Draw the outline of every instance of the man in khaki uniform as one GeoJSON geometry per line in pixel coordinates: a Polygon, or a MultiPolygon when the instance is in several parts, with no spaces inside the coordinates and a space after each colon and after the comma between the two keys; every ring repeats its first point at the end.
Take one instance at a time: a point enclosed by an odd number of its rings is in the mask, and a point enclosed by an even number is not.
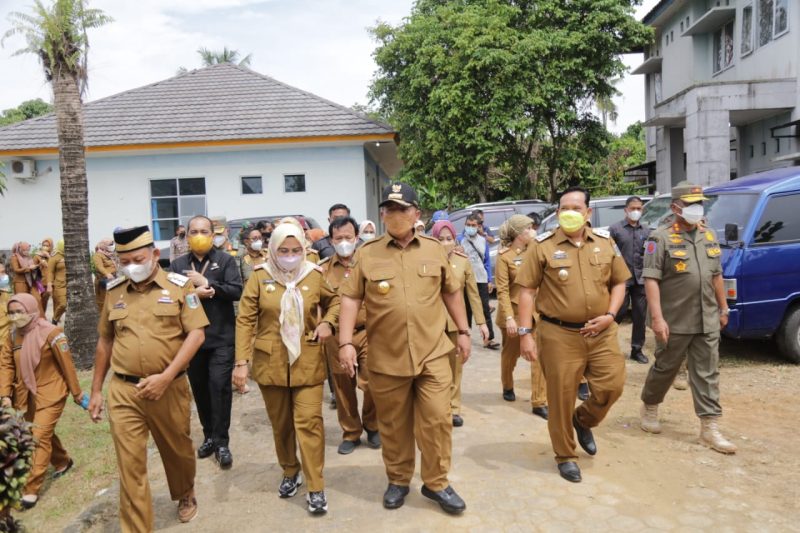
{"type": "Polygon", "coordinates": [[[624,298],[626,281],[631,275],[618,249],[606,231],[590,229],[585,222],[591,218],[589,191],[581,187],[570,187],[561,194],[558,208],[559,228],[538,236],[534,245],[529,247],[515,282],[523,287],[519,297],[520,337],[522,357],[534,363],[539,355],[547,384],[547,397],[549,409],[548,427],[560,475],[570,482],[580,482],[582,478],[576,461],[574,428],[581,446],[589,455],[595,455],[597,451],[591,429],[599,424],[622,393],[625,380],[625,361],[620,350],[615,319],[624,298]],[[586,377],[592,395],[577,408],[573,407],[581,376],[586,377]],[[539,320],[535,345],[531,333],[534,292],[539,320]]]}
{"type": "MultiPolygon", "coordinates": [[[[355,448],[361,444],[361,435],[365,430],[367,434],[367,445],[374,449],[380,448],[381,444],[378,430],[375,405],[368,387],[369,375],[367,366],[368,348],[366,329],[366,311],[363,305],[358,313],[352,337],[352,341],[356,348],[358,368],[357,377],[350,377],[338,362],[338,336],[334,335],[327,339],[324,347],[334,386],[337,403],[338,420],[343,432],[342,441],[338,448],[338,453],[345,455],[353,452],[355,448]],[[363,402],[361,416],[359,414],[356,388],[363,391],[363,402]]],[[[354,254],[358,237],[358,224],[349,216],[334,218],[330,225],[327,239],[334,251],[334,255],[322,260],[320,264],[327,282],[337,292],[345,279],[349,277],[355,264],[354,254]]]]}
{"type": "Polygon", "coordinates": [[[656,336],[657,346],[654,365],[650,369],[642,392],[641,429],[653,433],[661,433],[661,427],[658,418],[658,406],[663,400],[678,372],[685,356],[688,356],[688,374],[696,413],[701,422],[700,442],[719,452],[729,454],[736,453],[736,446],[723,437],[718,428],[718,420],[722,413],[719,401],[719,353],[720,330],[726,326],[729,312],[723,286],[720,245],[713,231],[702,225],[704,195],[701,187],[685,181],[672,188],[672,210],[675,218],[654,232],[646,242],[643,273],[650,314],[649,324],[656,336]]]}
{"type": "Polygon", "coordinates": [[[53,314],[52,323],[57,325],[66,310],[67,304],[67,288],[66,269],[64,253],[64,240],[59,240],[53,253],[48,260],[46,284],[47,282],[47,292],[52,293],[53,303],[53,314]]]}
{"type": "Polygon", "coordinates": [[[109,419],[120,471],[120,519],[122,532],[153,531],[153,515],[150,489],[147,477],[147,441],[151,433],[162,459],[172,500],[179,500],[178,517],[181,522],[188,522],[196,516],[197,508],[194,491],[196,461],[190,434],[190,411],[191,395],[186,374],[187,365],[205,340],[204,329],[209,323],[188,278],[179,274],[165,272],[158,267],[159,250],[154,247],[152,236],[146,225],[113,233],[117,251],[124,276],[109,283],[98,326],[99,337],[95,359],[95,369],[89,410],[93,421],[100,421],[103,405],[102,389],[109,367],[113,372],[108,391],[109,419]]]}
{"type": "Polygon", "coordinates": [[[384,189],[380,206],[387,234],[363,245],[357,253],[355,267],[340,289],[342,304],[340,319],[339,358],[351,377],[355,375],[357,359],[352,337],[362,300],[367,309],[367,331],[370,347],[369,361],[370,389],[378,411],[378,419],[389,486],[384,495],[383,506],[390,509],[402,507],[415,467],[415,437],[422,454],[422,494],[438,503],[448,513],[459,514],[467,507],[447,481],[452,451],[451,434],[450,389],[452,376],[447,355],[453,349],[445,331],[448,310],[458,327],[458,348],[466,363],[471,347],[461,287],[453,275],[444,249],[436,240],[415,233],[413,227],[419,215],[416,193],[406,184],[394,183],[384,189]]]}

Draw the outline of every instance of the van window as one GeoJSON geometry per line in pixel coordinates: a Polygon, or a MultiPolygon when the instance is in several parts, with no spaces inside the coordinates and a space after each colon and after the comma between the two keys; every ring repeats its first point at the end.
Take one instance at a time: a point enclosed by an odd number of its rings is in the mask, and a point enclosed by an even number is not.
{"type": "Polygon", "coordinates": [[[749,193],[745,194],[734,193],[730,194],[713,194],[705,193],[708,200],[704,202],[705,213],[708,227],[712,228],[720,241],[724,241],[725,224],[737,224],[740,235],[749,220],[758,199],[758,195],[749,193]]]}
{"type": "Polygon", "coordinates": [[[754,235],[754,243],[758,244],[795,241],[800,241],[800,213],[797,208],[800,204],[800,194],[789,194],[791,195],[776,196],[770,198],[758,223],[754,235]]]}

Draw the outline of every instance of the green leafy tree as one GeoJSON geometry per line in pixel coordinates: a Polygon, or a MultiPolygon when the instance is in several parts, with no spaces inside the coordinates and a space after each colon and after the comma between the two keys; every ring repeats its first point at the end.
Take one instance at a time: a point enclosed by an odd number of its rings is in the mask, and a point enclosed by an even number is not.
{"type": "Polygon", "coordinates": [[[551,199],[562,185],[581,179],[591,165],[576,148],[594,148],[599,122],[586,109],[597,98],[610,98],[615,90],[611,81],[626,70],[618,54],[649,42],[652,31],[634,18],[635,0],[418,0],[409,16],[399,27],[381,23],[371,30],[379,45],[373,55],[379,68],[371,88],[371,96],[399,133],[400,151],[409,179],[416,184],[434,180],[457,194],[483,200],[500,192],[523,198],[543,194],[551,199]]]}
{"type": "Polygon", "coordinates": [[[40,99],[35,99],[23,102],[17,107],[4,110],[0,116],[0,127],[51,113],[54,110],[52,105],[40,99]]]}
{"type": "Polygon", "coordinates": [[[58,140],[61,193],[62,223],[65,246],[68,304],[65,327],[78,366],[85,369],[91,366],[97,338],[96,326],[98,317],[93,290],[88,229],[88,192],[86,172],[82,99],[88,80],[87,62],[89,45],[88,30],[99,27],[112,21],[102,11],[88,8],[86,0],[55,0],[46,7],[41,0],[34,0],[31,13],[14,12],[9,14],[10,28],[1,41],[20,34],[27,44],[14,55],[30,53],[37,57],[53,90],[58,140]]]}
{"type": "MultiPolygon", "coordinates": [[[[196,52],[200,55],[203,67],[207,67],[219,64],[230,63],[249,68],[251,64],[253,55],[249,54],[241,58],[240,52],[234,49],[229,49],[225,45],[222,50],[210,50],[204,47],[200,47],[196,52]]],[[[178,74],[183,74],[189,71],[184,67],[179,67],[178,74]]]]}

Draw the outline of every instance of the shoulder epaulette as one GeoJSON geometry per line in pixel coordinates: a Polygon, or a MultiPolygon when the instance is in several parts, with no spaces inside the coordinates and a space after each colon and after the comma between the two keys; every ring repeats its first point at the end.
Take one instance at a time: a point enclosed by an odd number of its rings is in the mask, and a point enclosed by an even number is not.
{"type": "Polygon", "coordinates": [[[128,280],[129,279],[125,276],[120,276],[106,283],[106,290],[110,290],[128,280]]]}
{"type": "Polygon", "coordinates": [[[429,235],[423,234],[417,234],[418,237],[423,238],[439,243],[438,239],[435,238],[429,235]]]}
{"type": "Polygon", "coordinates": [[[466,259],[469,259],[468,255],[465,253],[461,251],[454,250],[452,255],[456,255],[466,259]]]}
{"type": "Polygon", "coordinates": [[[317,262],[317,265],[320,266],[330,261],[332,257],[333,256],[329,256],[317,262]]]}
{"type": "Polygon", "coordinates": [[[592,230],[594,234],[598,236],[607,239],[611,238],[610,237],[610,232],[606,230],[593,228],[592,230]]]}
{"type": "Polygon", "coordinates": [[[501,247],[498,251],[498,255],[502,255],[503,254],[511,249],[510,247],[501,247]]]}
{"type": "Polygon", "coordinates": [[[324,269],[318,264],[313,264],[314,268],[317,272],[324,273],[324,269]]]}
{"type": "Polygon", "coordinates": [[[547,239],[553,235],[553,231],[546,231],[546,232],[536,236],[535,240],[538,242],[542,242],[547,239]]]}
{"type": "Polygon", "coordinates": [[[189,281],[189,278],[180,274],[173,272],[169,272],[167,275],[168,280],[172,283],[180,287],[184,287],[189,281]]]}
{"type": "Polygon", "coordinates": [[[266,263],[261,263],[259,264],[254,266],[253,269],[254,271],[262,269],[266,270],[266,263]]]}

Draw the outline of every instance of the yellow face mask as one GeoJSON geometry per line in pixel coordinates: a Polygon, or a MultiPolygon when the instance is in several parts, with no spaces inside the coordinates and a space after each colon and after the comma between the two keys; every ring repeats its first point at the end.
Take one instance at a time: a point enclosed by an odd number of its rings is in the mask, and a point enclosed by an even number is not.
{"type": "Polygon", "coordinates": [[[192,251],[202,255],[206,254],[211,249],[213,244],[212,237],[208,235],[198,234],[187,237],[189,246],[192,251]]]}
{"type": "Polygon", "coordinates": [[[584,225],[586,221],[584,215],[577,211],[573,210],[566,210],[559,212],[558,218],[560,227],[567,233],[573,233],[581,229],[584,225]]]}

